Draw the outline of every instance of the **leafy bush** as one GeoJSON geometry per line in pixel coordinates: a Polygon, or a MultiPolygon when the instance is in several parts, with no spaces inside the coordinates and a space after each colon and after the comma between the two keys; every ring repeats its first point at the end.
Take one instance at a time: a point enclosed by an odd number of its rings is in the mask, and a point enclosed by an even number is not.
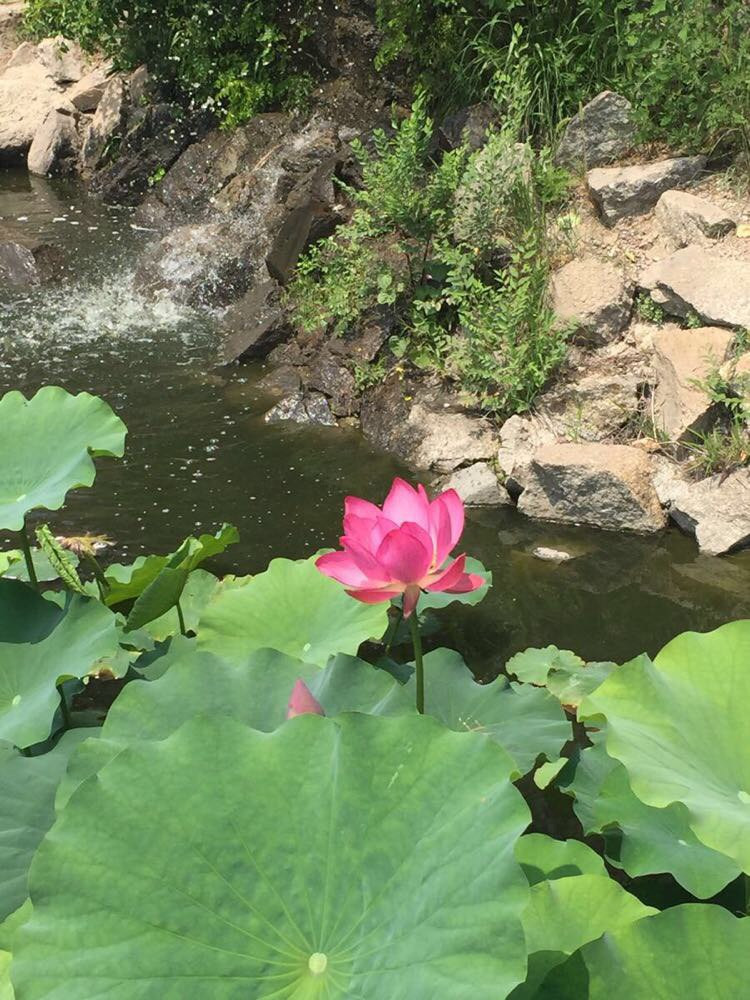
{"type": "Polygon", "coordinates": [[[129,69],[147,62],[152,72],[192,105],[215,105],[228,126],[236,125],[271,105],[297,106],[310,91],[312,62],[305,56],[304,43],[310,29],[313,6],[308,0],[258,0],[250,4],[237,0],[166,0],[155,5],[151,0],[82,0],[73,4],[65,0],[30,0],[25,13],[26,30],[38,37],[61,32],[89,49],[99,48],[114,59],[119,67],[129,69]]]}

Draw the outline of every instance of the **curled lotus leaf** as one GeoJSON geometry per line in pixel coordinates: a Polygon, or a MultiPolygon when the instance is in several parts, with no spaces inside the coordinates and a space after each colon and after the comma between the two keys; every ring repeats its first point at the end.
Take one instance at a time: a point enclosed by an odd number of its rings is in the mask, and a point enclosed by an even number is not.
{"type": "Polygon", "coordinates": [[[73,395],[56,386],[45,386],[29,400],[17,391],[8,392],[0,400],[0,425],[2,432],[0,443],[0,530],[22,530],[27,512],[40,508],[57,511],[62,505],[69,489],[92,486],[96,473],[94,458],[101,456],[122,457],[127,429],[105,401],[87,393],[73,395]]]}

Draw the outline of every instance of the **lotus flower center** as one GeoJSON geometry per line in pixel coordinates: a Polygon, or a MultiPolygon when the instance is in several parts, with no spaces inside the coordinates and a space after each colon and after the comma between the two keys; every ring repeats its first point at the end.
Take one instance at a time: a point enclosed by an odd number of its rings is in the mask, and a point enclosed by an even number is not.
{"type": "Polygon", "coordinates": [[[326,971],[328,958],[326,954],[322,953],[314,953],[309,957],[308,965],[311,973],[316,976],[321,975],[326,971]]]}

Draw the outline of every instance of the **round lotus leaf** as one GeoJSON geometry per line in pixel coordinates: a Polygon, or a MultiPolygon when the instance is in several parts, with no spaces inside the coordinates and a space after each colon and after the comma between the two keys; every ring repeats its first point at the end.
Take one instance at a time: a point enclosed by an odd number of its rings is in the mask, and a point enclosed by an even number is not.
{"type": "Polygon", "coordinates": [[[120,650],[115,615],[97,601],[75,595],[70,602],[69,608],[59,623],[45,639],[33,644],[0,644],[0,740],[7,740],[22,748],[41,742],[49,736],[51,723],[60,699],[55,685],[67,678],[80,678],[92,671],[99,661],[114,657],[120,650]]]}
{"type": "Polygon", "coordinates": [[[706,904],[683,904],[637,921],[613,931],[587,945],[548,975],[536,996],[538,1000],[685,1000],[738,1000],[747,996],[750,979],[750,919],[735,917],[719,906],[706,904]]]}
{"type": "Polygon", "coordinates": [[[572,779],[564,791],[575,796],[574,809],[586,834],[599,833],[604,836],[606,854],[609,861],[634,877],[669,872],[691,894],[701,899],[711,898],[740,874],[739,866],[726,856],[705,846],[690,829],[688,811],[682,803],[673,803],[663,808],[655,808],[644,803],[632,792],[625,767],[607,754],[602,742],[581,752],[572,779]]]}
{"type": "Polygon", "coordinates": [[[132,744],[77,790],[36,855],[30,876],[33,916],[16,937],[12,981],[25,1000],[86,1000],[107,994],[108,1000],[217,1000],[228,998],[413,1000],[421,996],[453,1000],[498,1000],[525,977],[526,955],[521,916],[530,892],[511,848],[529,820],[528,808],[508,778],[513,763],[493,742],[454,734],[427,717],[378,718],[353,714],[333,720],[307,714],[265,735],[233,721],[202,718],[191,721],[165,741],[132,744]]]}
{"type": "Polygon", "coordinates": [[[555,670],[560,670],[566,673],[585,667],[585,661],[571,651],[558,649],[554,644],[544,648],[530,648],[513,656],[506,665],[506,672],[510,675],[525,683],[540,685],[545,685],[550,671],[555,670]]]}
{"type": "Polygon", "coordinates": [[[382,636],[387,626],[387,604],[366,605],[349,596],[341,585],[320,573],[312,560],[293,561],[285,559],[274,559],[265,572],[254,577],[242,586],[224,592],[213,601],[200,619],[198,630],[198,645],[230,661],[243,659],[250,649],[272,648],[324,668],[330,656],[339,653],[355,654],[364,641],[382,636]]]}
{"type": "Polygon", "coordinates": [[[10,968],[12,957],[10,953],[4,951],[0,951],[0,1000],[14,1000],[15,996],[10,977],[10,968]]]}
{"type": "MultiPolygon", "coordinates": [[[[512,685],[502,676],[486,686],[476,682],[460,654],[453,650],[442,648],[429,653],[424,657],[425,675],[425,711],[456,731],[483,733],[502,746],[515,759],[517,775],[524,774],[532,768],[540,754],[552,759],[558,757],[562,748],[572,737],[572,728],[558,702],[545,690],[527,685],[512,685]]],[[[405,686],[413,699],[417,680],[413,675],[405,686]]]]}
{"type": "Polygon", "coordinates": [[[40,641],[48,636],[63,616],[63,610],[54,603],[46,599],[34,589],[19,580],[11,579],[0,579],[0,643],[32,643],[40,641]]]}
{"type": "Polygon", "coordinates": [[[531,886],[541,882],[585,874],[598,875],[607,875],[607,870],[601,857],[584,843],[574,840],[560,841],[543,834],[531,833],[520,838],[515,847],[515,855],[522,867],[531,886]]]}
{"type": "Polygon", "coordinates": [[[0,530],[22,530],[26,513],[37,508],[59,510],[69,489],[93,485],[96,473],[93,457],[100,456],[122,457],[127,429],[105,401],[86,393],[73,396],[60,387],[48,386],[41,389],[29,400],[15,390],[0,398],[0,426],[2,430],[0,441],[0,530]]]}
{"type": "Polygon", "coordinates": [[[43,755],[32,757],[15,754],[0,764],[0,921],[4,920],[24,903],[28,895],[27,879],[29,867],[34,854],[44,835],[52,824],[55,814],[54,803],[58,786],[72,752],[83,741],[99,731],[90,729],[67,732],[52,750],[43,755]]]}
{"type": "Polygon", "coordinates": [[[625,765],[633,792],[645,803],[660,809],[676,802],[686,805],[690,827],[702,843],[734,860],[743,871],[750,872],[750,742],[748,738],[747,707],[750,703],[750,621],[738,621],[706,634],[688,632],[671,641],[652,662],[642,658],[619,669],[581,705],[580,718],[606,717],[606,751],[625,765]]]}

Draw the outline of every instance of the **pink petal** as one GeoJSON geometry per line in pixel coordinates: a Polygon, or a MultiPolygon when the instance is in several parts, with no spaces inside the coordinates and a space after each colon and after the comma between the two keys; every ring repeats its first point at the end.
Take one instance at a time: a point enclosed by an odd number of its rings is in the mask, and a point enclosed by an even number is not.
{"type": "Polygon", "coordinates": [[[371,502],[364,499],[352,496],[345,497],[344,510],[345,517],[351,515],[363,518],[372,519],[376,519],[382,515],[381,509],[371,502]]]}
{"type": "Polygon", "coordinates": [[[433,541],[435,552],[434,564],[441,567],[453,548],[451,519],[448,504],[444,503],[438,498],[430,505],[430,534],[433,541]]]}
{"type": "Polygon", "coordinates": [[[371,539],[373,530],[378,522],[375,518],[363,517],[352,514],[346,514],[343,523],[344,535],[349,539],[353,539],[362,545],[369,548],[372,548],[371,539]]]}
{"type": "Polygon", "coordinates": [[[450,540],[446,555],[458,544],[464,529],[465,517],[464,505],[456,491],[452,489],[441,493],[431,505],[430,510],[432,517],[432,510],[438,505],[448,516],[450,523],[450,540]]]}
{"type": "Polygon", "coordinates": [[[343,536],[340,540],[346,553],[365,576],[365,580],[360,582],[357,587],[363,582],[368,586],[379,586],[389,581],[391,577],[387,569],[381,565],[368,546],[361,545],[358,541],[347,536],[343,536]]]}
{"type": "Polygon", "coordinates": [[[376,604],[388,601],[400,595],[402,591],[383,588],[381,589],[351,589],[346,591],[350,596],[363,603],[370,604],[376,604]]]}
{"type": "Polygon", "coordinates": [[[390,532],[384,539],[377,552],[377,560],[389,573],[392,579],[406,584],[419,582],[428,572],[433,560],[433,546],[428,534],[417,525],[409,525],[390,532]]]}
{"type": "Polygon", "coordinates": [[[346,586],[361,586],[369,583],[370,579],[367,573],[363,571],[349,552],[334,552],[320,556],[315,563],[318,570],[325,575],[346,586]]]}
{"type": "Polygon", "coordinates": [[[383,505],[383,514],[398,525],[408,522],[412,522],[418,524],[425,529],[429,530],[429,502],[423,488],[421,494],[402,479],[396,478],[383,505]]]}
{"type": "Polygon", "coordinates": [[[432,591],[443,591],[450,587],[459,580],[465,572],[465,568],[466,556],[462,554],[442,569],[431,575],[429,581],[425,582],[425,589],[432,591]]]}
{"type": "Polygon", "coordinates": [[[463,574],[457,583],[448,588],[444,588],[445,592],[450,593],[467,593],[475,591],[485,585],[486,581],[480,576],[476,574],[463,574]]]}
{"type": "Polygon", "coordinates": [[[403,612],[404,618],[409,618],[415,609],[417,605],[421,592],[420,588],[415,585],[411,585],[404,591],[403,606],[403,612]]]}
{"type": "Polygon", "coordinates": [[[312,694],[304,681],[298,679],[293,688],[288,704],[286,719],[290,719],[305,714],[315,714],[323,716],[325,713],[322,707],[312,694]]]}

